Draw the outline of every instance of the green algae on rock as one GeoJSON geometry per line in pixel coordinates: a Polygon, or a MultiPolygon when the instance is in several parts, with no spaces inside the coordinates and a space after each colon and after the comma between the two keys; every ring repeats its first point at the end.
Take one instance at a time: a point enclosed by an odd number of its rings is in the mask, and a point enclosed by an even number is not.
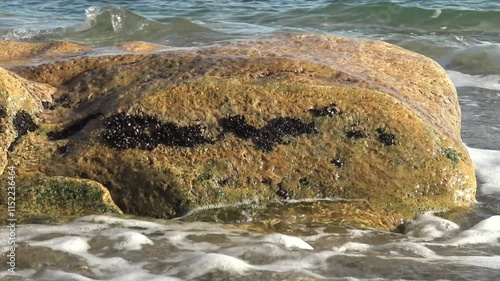
{"type": "Polygon", "coordinates": [[[123,212],[115,205],[108,190],[100,184],[91,180],[54,176],[56,177],[16,178],[16,216],[21,222],[26,221],[33,221],[34,218],[38,218],[50,215],[57,217],[70,217],[94,214],[112,213],[119,214],[123,212]]]}
{"type": "MultiPolygon", "coordinates": [[[[12,70],[25,78],[55,87],[54,97],[39,99],[65,105],[42,110],[36,114],[39,130],[22,137],[8,157],[21,174],[41,173],[45,176],[59,176],[90,179],[107,187],[117,205],[126,213],[158,217],[179,217],[201,206],[227,206],[250,201],[273,207],[313,199],[318,201],[282,209],[294,211],[285,216],[279,211],[270,212],[286,223],[304,215],[308,220],[352,224],[394,230],[401,221],[410,219],[420,212],[470,206],[474,202],[476,183],[471,161],[460,139],[460,112],[455,89],[440,66],[428,58],[383,42],[316,35],[283,35],[265,40],[231,43],[189,51],[175,50],[152,54],[86,57],[34,66],[17,67],[12,70]]],[[[256,212],[268,221],[270,213],[256,212]]]]}

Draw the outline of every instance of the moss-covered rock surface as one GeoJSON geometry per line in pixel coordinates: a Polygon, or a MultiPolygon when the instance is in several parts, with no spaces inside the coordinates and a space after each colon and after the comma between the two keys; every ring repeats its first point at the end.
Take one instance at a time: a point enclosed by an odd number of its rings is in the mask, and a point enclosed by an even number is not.
{"type": "MultiPolygon", "coordinates": [[[[76,216],[95,214],[110,213],[118,214],[122,213],[120,209],[114,203],[108,190],[100,184],[91,180],[56,176],[55,177],[15,178],[16,185],[15,194],[15,208],[12,208],[20,222],[45,222],[58,221],[66,217],[70,218],[76,216]]],[[[12,195],[2,190],[2,200],[12,195]]],[[[2,212],[1,217],[6,219],[8,212],[2,212]]]]}
{"type": "MultiPolygon", "coordinates": [[[[39,65],[10,67],[15,74],[2,70],[3,75],[52,89],[35,91],[27,97],[39,103],[37,109],[24,109],[37,127],[22,134],[15,130],[14,116],[22,107],[14,108],[4,101],[14,95],[9,89],[0,101],[5,113],[1,123],[7,131],[0,139],[4,148],[10,148],[4,160],[18,169],[18,173],[27,177],[63,177],[90,180],[102,184],[125,213],[157,217],[179,217],[201,206],[226,206],[241,202],[259,202],[273,212],[223,209],[219,212],[204,212],[201,219],[208,217],[223,221],[241,221],[242,212],[264,217],[266,221],[292,222],[299,220],[354,224],[392,230],[404,220],[412,219],[418,212],[466,207],[474,202],[476,185],[472,163],[460,138],[460,112],[455,89],[440,65],[425,57],[383,42],[314,35],[285,35],[267,40],[232,43],[190,51],[166,51],[159,53],[84,57],[39,65]]],[[[23,184],[27,194],[36,193],[35,185],[23,184]]],[[[49,212],[43,205],[33,205],[33,211],[49,212]]]]}

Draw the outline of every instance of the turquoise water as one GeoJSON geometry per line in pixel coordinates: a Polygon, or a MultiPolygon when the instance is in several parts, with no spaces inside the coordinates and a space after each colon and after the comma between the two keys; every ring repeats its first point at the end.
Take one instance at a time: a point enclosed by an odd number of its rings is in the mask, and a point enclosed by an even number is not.
{"type": "MultiPolygon", "coordinates": [[[[233,1],[229,0],[139,1],[0,1],[0,39],[39,42],[63,40],[95,47],[105,47],[129,41],[139,40],[174,46],[201,46],[226,41],[269,36],[278,33],[321,33],[384,40],[433,58],[445,68],[457,88],[462,114],[462,138],[468,147],[475,165],[479,187],[476,206],[472,212],[447,220],[431,215],[422,216],[412,223],[405,235],[324,225],[297,226],[300,232],[264,234],[240,229],[234,225],[222,225],[166,220],[129,219],[105,217],[84,217],[63,225],[26,225],[19,228],[19,277],[8,276],[1,262],[0,280],[500,280],[500,1],[429,1],[372,1],[233,1]]],[[[5,229],[0,229],[0,241],[7,241],[5,229]]]]}
{"type": "Polygon", "coordinates": [[[34,41],[58,40],[62,39],[89,45],[106,45],[137,39],[172,45],[194,45],[220,40],[229,40],[279,32],[301,32],[330,33],[393,40],[402,40],[418,37],[430,39],[434,41],[442,41],[443,45],[458,45],[464,41],[476,42],[481,41],[498,42],[500,29],[500,4],[496,1],[437,1],[313,1],[154,1],[11,1],[7,0],[0,3],[0,38],[34,41]]]}

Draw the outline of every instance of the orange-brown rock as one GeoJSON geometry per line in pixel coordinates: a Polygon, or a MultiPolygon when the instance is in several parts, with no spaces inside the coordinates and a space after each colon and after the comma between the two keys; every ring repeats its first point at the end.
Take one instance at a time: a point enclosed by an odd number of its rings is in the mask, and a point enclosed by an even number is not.
{"type": "Polygon", "coordinates": [[[161,45],[147,42],[139,41],[133,41],[131,42],[127,42],[120,45],[117,48],[119,51],[133,53],[148,53],[160,50],[168,49],[168,47],[161,45]]]}
{"type": "Polygon", "coordinates": [[[24,64],[33,62],[46,61],[53,59],[77,54],[91,49],[87,47],[66,42],[40,43],[33,43],[9,41],[0,40],[0,65],[9,66],[24,64]]]}
{"type": "Polygon", "coordinates": [[[87,57],[35,66],[18,67],[11,69],[24,78],[55,87],[53,99],[43,112],[34,113],[39,129],[20,138],[9,154],[9,160],[22,174],[50,176],[81,177],[101,183],[108,189],[118,206],[126,213],[159,217],[181,216],[194,208],[207,205],[228,205],[244,201],[258,201],[265,205],[278,201],[311,199],[320,200],[308,209],[294,205],[282,219],[294,223],[305,215],[307,220],[349,223],[392,230],[403,220],[410,219],[419,212],[469,206],[474,201],[476,184],[472,163],[460,139],[460,112],[454,87],[440,66],[428,58],[383,42],[314,35],[287,35],[266,40],[229,44],[190,51],[170,51],[154,54],[87,57]]]}

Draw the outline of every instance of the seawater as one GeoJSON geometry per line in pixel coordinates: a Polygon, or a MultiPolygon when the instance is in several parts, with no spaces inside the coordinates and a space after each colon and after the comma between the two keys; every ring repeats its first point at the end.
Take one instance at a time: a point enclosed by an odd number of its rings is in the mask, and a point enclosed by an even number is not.
{"type": "MultiPolygon", "coordinates": [[[[323,224],[305,224],[286,229],[172,220],[156,220],[132,217],[91,216],[78,218],[63,224],[23,225],[18,228],[17,275],[12,277],[3,269],[0,273],[0,280],[500,280],[500,1],[440,1],[420,0],[380,1],[376,0],[330,1],[189,0],[177,1],[101,1],[5,0],[0,2],[0,39],[39,42],[63,40],[95,47],[105,48],[128,41],[139,40],[179,47],[198,47],[226,41],[269,36],[279,33],[319,33],[384,40],[433,58],[444,67],[457,88],[462,114],[462,136],[475,165],[479,188],[475,206],[470,213],[448,215],[428,213],[417,217],[402,234],[323,224]]],[[[7,241],[8,230],[1,228],[0,241],[7,241]]],[[[0,268],[6,269],[7,265],[2,261],[0,268]]],[[[6,249],[4,244],[0,244],[3,254],[6,249]]]]}

